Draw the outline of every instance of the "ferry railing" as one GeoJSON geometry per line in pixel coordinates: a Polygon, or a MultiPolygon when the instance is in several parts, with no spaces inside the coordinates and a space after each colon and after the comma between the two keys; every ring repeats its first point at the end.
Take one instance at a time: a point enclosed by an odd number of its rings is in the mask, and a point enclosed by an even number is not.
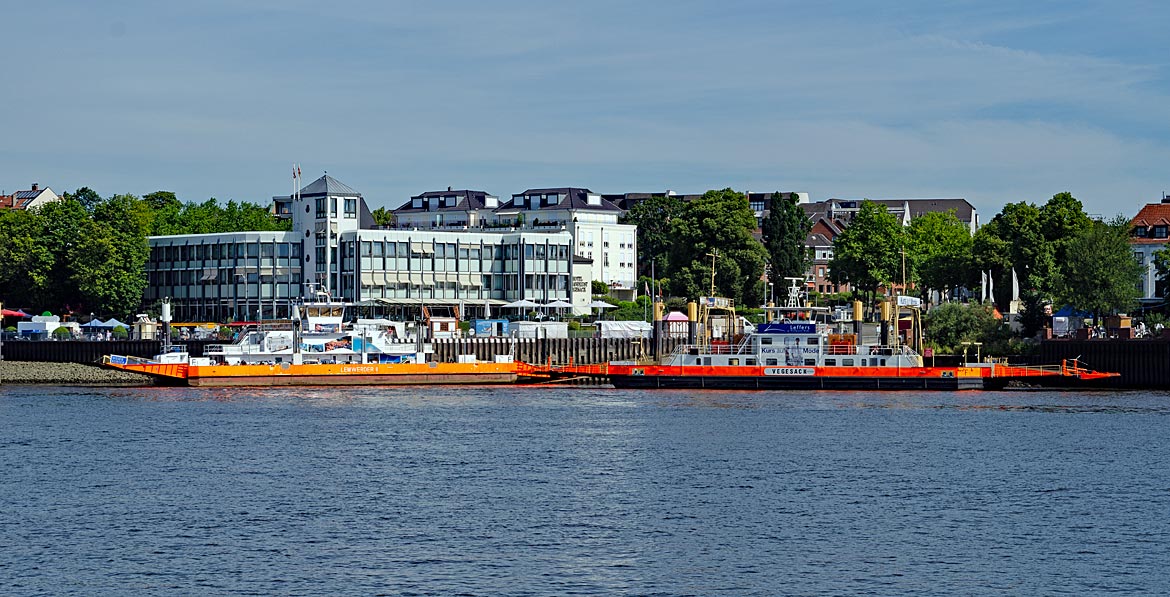
{"type": "Polygon", "coordinates": [[[823,352],[824,356],[919,356],[917,352],[907,345],[863,345],[859,346],[853,345],[830,344],[826,346],[823,352]]]}

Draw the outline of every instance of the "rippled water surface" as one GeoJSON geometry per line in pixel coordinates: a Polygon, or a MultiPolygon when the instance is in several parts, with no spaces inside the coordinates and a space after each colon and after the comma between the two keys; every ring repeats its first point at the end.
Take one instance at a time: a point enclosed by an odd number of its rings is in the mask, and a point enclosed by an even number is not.
{"type": "Polygon", "coordinates": [[[1167,594],[1170,586],[1170,393],[929,393],[643,392],[577,388],[401,388],[237,390],[0,387],[0,594],[94,595],[99,594],[769,595],[856,594],[1167,594]]]}

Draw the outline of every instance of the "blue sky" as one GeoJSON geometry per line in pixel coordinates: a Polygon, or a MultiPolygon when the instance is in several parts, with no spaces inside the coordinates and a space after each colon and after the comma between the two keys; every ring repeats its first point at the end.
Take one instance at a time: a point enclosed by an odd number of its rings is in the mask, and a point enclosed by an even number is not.
{"type": "Polygon", "coordinates": [[[1,65],[6,91],[0,95],[0,187],[10,192],[36,181],[60,191],[89,185],[103,195],[173,190],[184,200],[231,199],[264,202],[291,189],[290,163],[300,162],[307,182],[325,170],[363,193],[371,207],[396,207],[414,194],[449,187],[483,189],[501,196],[540,186],[586,186],[598,192],[740,190],[806,191],[814,198],[966,197],[989,219],[1008,201],[1044,202],[1056,192],[1071,191],[1092,214],[1132,214],[1170,188],[1170,83],[1168,77],[1170,5],[1158,2],[719,2],[306,2],[283,0],[240,3],[72,2],[8,3],[1,65]]]}

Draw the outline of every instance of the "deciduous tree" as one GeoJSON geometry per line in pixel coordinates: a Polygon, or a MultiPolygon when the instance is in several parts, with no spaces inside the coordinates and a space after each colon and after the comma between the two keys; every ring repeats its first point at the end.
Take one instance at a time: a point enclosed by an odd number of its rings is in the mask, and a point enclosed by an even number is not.
{"type": "Polygon", "coordinates": [[[733,298],[742,304],[755,304],[761,301],[763,295],[761,279],[767,255],[765,248],[751,235],[756,225],[755,216],[745,196],[731,189],[709,191],[700,198],[686,204],[682,214],[672,220],[670,230],[673,239],[669,256],[669,272],[672,293],[695,298],[710,294],[712,255],[716,253],[714,275],[716,294],[733,298]]]}
{"type": "Polygon", "coordinates": [[[1129,242],[1129,225],[1126,219],[1118,218],[1108,223],[1093,222],[1066,243],[1065,262],[1060,272],[1058,297],[1069,304],[1093,312],[1095,320],[1103,314],[1130,309],[1141,296],[1138,289],[1143,269],[1134,257],[1129,242]]]}
{"type": "Polygon", "coordinates": [[[621,218],[621,222],[637,226],[638,275],[650,277],[653,269],[654,275],[660,276],[669,271],[670,265],[668,261],[674,241],[671,231],[672,222],[684,212],[685,205],[680,197],[668,195],[649,198],[636,204],[621,218]]]}
{"type": "Polygon", "coordinates": [[[879,286],[893,282],[900,277],[901,265],[901,251],[905,245],[904,232],[898,219],[888,212],[886,206],[870,201],[863,201],[857,213],[847,227],[834,241],[834,255],[829,265],[834,284],[849,284],[873,297],[879,286]]]}
{"type": "Polygon", "coordinates": [[[762,223],[762,235],[770,265],[770,281],[776,289],[788,286],[783,280],[788,277],[804,277],[810,263],[809,254],[805,244],[812,225],[794,194],[785,199],[780,193],[774,193],[771,198],[771,205],[769,213],[762,223]]]}

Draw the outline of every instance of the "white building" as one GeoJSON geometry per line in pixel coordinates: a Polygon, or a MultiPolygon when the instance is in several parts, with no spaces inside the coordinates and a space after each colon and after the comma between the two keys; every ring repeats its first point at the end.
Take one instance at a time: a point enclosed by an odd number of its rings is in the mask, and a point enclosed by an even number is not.
{"type": "Polygon", "coordinates": [[[0,194],[0,208],[24,209],[26,210],[42,206],[50,202],[61,200],[49,187],[41,188],[38,183],[33,183],[30,190],[25,190],[17,191],[11,195],[4,195],[0,194]]]}
{"type": "Polygon", "coordinates": [[[522,298],[544,303],[572,298],[572,236],[565,230],[486,228],[471,230],[418,228],[377,229],[361,194],[326,174],[291,196],[274,197],[275,213],[291,218],[291,232],[249,232],[151,237],[146,300],[149,304],[170,296],[177,321],[209,321],[277,319],[289,318],[291,303],[298,299],[320,300],[319,288],[335,300],[397,308],[403,313],[422,314],[441,306],[465,319],[522,298]]]}

